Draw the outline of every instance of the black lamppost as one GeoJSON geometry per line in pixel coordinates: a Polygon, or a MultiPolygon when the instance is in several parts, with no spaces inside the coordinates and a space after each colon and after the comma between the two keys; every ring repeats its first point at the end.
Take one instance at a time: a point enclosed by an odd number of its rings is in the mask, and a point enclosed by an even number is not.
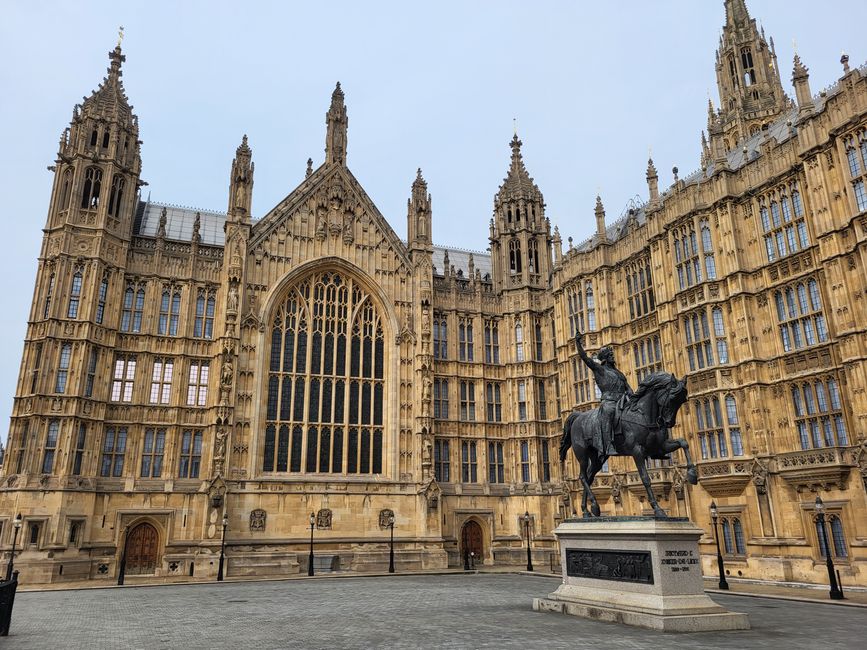
{"type": "Polygon", "coordinates": [[[125,577],[127,554],[128,535],[129,525],[126,525],[123,530],[124,540],[121,557],[117,583],[119,585],[123,585],[125,577]]]}
{"type": "Polygon", "coordinates": [[[825,505],[818,494],[815,503],[815,510],[825,550],[826,564],[829,577],[830,589],[830,598],[835,600],[844,599],[843,593],[839,588],[835,573],[832,557],[832,549],[826,527],[825,514],[825,505]]]}
{"type": "Polygon", "coordinates": [[[530,524],[531,518],[529,512],[525,511],[523,518],[526,533],[527,545],[527,571],[534,571],[531,557],[530,534],[530,524]]]}
{"type": "Polygon", "coordinates": [[[222,520],[222,529],[221,548],[218,568],[217,581],[223,581],[224,577],[225,546],[225,541],[226,531],[229,521],[228,517],[225,513],[222,520]]]}
{"type": "Polygon", "coordinates": [[[718,510],[715,502],[712,502],[710,506],[710,510],[714,528],[714,534],[716,543],[718,568],[719,574],[719,582],[718,587],[722,590],[728,590],[729,588],[725,575],[724,562],[720,546],[718,526],[718,510]]]}
{"type": "Polygon", "coordinates": [[[395,518],[393,513],[391,513],[388,519],[388,523],[390,530],[390,549],[389,564],[388,573],[395,573],[394,558],[394,530],[395,518]]]}
{"type": "Polygon", "coordinates": [[[309,518],[310,530],[310,546],[308,566],[308,576],[314,576],[314,563],[313,540],[313,533],[316,520],[315,515],[312,511],[309,518]]]}
{"type": "Polygon", "coordinates": [[[13,522],[13,542],[9,560],[7,564],[6,577],[6,581],[11,581],[12,579],[14,563],[14,556],[17,538],[17,537],[22,526],[22,517],[20,513],[18,513],[13,522]]]}

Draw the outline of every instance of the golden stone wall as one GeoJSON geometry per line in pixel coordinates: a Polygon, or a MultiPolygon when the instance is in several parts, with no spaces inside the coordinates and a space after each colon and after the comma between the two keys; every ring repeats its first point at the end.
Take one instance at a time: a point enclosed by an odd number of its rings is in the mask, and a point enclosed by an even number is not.
{"type": "MultiPolygon", "coordinates": [[[[655,167],[648,163],[648,200],[607,227],[601,199],[596,203],[597,234],[567,251],[545,217],[543,196],[526,170],[516,135],[508,172],[495,200],[488,254],[434,248],[430,195],[419,171],[408,200],[408,242],[401,241],[346,167],[347,116],[339,84],[329,107],[325,162],[260,220],[250,214],[254,169],[246,136],[232,163],[226,215],[139,202],[139,130],[121,85],[119,47],[103,85],[75,111],[59,153],[0,486],[0,548],[11,549],[14,514],[24,517],[16,563],[24,581],[115,580],[126,539],[139,545],[132,572],[159,578],[215,575],[225,515],[229,575],[289,575],[306,569],[311,513],[317,558],[340,569],[383,570],[388,563],[388,516],[393,513],[398,570],[460,566],[471,549],[477,564],[523,564],[524,513],[530,514],[535,562],[547,565],[556,546],[552,531],[580,500],[575,461],[557,462],[562,423],[571,410],[595,407],[595,388],[572,343],[576,328],[585,332],[589,351],[610,343],[631,384],[660,367],[688,379],[690,398],[673,433],[686,438],[699,469],[699,486],[686,484],[682,454],[650,468],[654,490],[664,509],[705,526],[704,570],[716,572],[709,506],[714,500],[729,532],[727,563],[733,577],[822,583],[827,579],[814,524],[814,500],[819,493],[836,519],[835,559],[845,585],[867,585],[865,366],[867,197],[859,199],[867,158],[867,82],[861,69],[849,69],[832,89],[813,99],[801,61],[794,65],[798,107],[785,97],[776,71],[761,78],[758,100],[727,81],[719,86],[725,110],[711,111],[701,169],[660,194],[655,167]],[[276,309],[306,279],[332,272],[364,289],[382,326],[382,471],[307,471],[304,437],[300,471],[265,469],[268,443],[270,351],[276,309]],[[164,431],[161,472],[143,471],[151,433],[164,431]],[[155,364],[171,358],[175,375],[152,395],[155,364]],[[189,399],[190,370],[208,363],[205,391],[189,399]],[[187,462],[186,435],[202,434],[198,472],[187,462]],[[136,359],[128,395],[116,361],[136,359]],[[121,427],[127,434],[122,464],[109,447],[121,427]],[[762,210],[767,210],[774,259],[769,259],[762,210]],[[500,391],[489,414],[488,389],[500,391]],[[798,424],[808,426],[805,449],[798,424]]],[[[644,490],[630,460],[615,458],[598,478],[594,490],[606,514],[646,513],[644,490]]],[[[747,16],[737,29],[740,38],[761,39],[747,16]]]]}

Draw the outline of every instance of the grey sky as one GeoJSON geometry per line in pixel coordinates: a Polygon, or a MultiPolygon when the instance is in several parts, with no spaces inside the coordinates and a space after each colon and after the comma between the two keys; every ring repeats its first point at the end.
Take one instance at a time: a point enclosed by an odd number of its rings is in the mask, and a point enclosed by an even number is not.
{"type": "MultiPolygon", "coordinates": [[[[335,81],[343,83],[349,115],[348,165],[399,235],[405,236],[406,201],[417,166],[422,168],[433,197],[435,243],[485,250],[493,197],[507,170],[514,117],[517,121],[526,164],[545,196],[548,216],[564,236],[580,241],[592,232],[595,194],[601,192],[609,221],[620,215],[631,196],[646,197],[645,172],[649,146],[665,189],[676,164],[682,176],[698,168],[708,91],[717,104],[714,55],[724,18],[724,0],[678,0],[602,2],[235,2],[15,2],[3,0],[0,27],[0,126],[5,153],[0,159],[7,253],[0,261],[6,289],[0,356],[0,435],[5,439],[17,377],[52,178],[48,170],[73,109],[103,78],[119,24],[125,26],[124,84],[141,126],[144,190],[155,200],[224,211],[227,205],[229,165],[243,133],[248,134],[256,163],[253,216],[262,216],[302,180],[308,156],[322,163],[325,131],[324,116],[335,81]]],[[[841,48],[850,52],[854,66],[867,60],[862,45],[867,3],[832,0],[747,0],[748,9],[775,42],[784,84],[791,97],[792,38],[809,70],[814,94],[839,79],[841,48]]]]}

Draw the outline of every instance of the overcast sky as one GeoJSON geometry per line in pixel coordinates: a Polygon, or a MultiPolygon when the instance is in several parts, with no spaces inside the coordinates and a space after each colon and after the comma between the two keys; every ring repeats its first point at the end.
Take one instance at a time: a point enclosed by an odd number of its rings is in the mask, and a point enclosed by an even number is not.
{"type": "MultiPolygon", "coordinates": [[[[493,197],[507,170],[515,118],[527,167],[545,196],[548,215],[565,239],[584,240],[593,230],[594,195],[601,192],[609,221],[619,217],[632,196],[646,197],[645,170],[650,147],[664,188],[670,184],[674,164],[684,176],[698,167],[708,92],[717,104],[714,54],[725,17],[723,0],[634,0],[615,2],[303,2],[60,2],[3,0],[0,27],[0,142],[6,151],[0,158],[5,247],[0,262],[7,292],[0,328],[0,437],[5,438],[15,390],[52,177],[45,167],[54,163],[60,133],[69,123],[73,107],[103,79],[119,25],[125,26],[123,84],[140,120],[145,198],[182,205],[226,211],[230,162],[243,134],[248,134],[255,161],[254,217],[262,216],[302,180],[308,156],[317,167],[324,158],[325,114],[335,82],[341,80],[349,113],[348,165],[399,235],[406,236],[406,202],[417,166],[422,168],[433,197],[435,243],[485,251],[493,197]]],[[[809,70],[813,94],[839,79],[841,49],[849,51],[855,66],[865,61],[863,27],[867,21],[867,3],[838,0],[747,0],[748,9],[775,42],[785,88],[791,97],[793,41],[809,70]]]]}

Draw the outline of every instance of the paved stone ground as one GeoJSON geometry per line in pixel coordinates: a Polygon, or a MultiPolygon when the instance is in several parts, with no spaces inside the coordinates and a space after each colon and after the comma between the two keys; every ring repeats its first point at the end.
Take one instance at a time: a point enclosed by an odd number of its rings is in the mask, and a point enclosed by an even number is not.
{"type": "Polygon", "coordinates": [[[664,634],[555,614],[532,612],[532,597],[545,595],[557,587],[558,579],[506,574],[479,574],[316,579],[267,582],[234,582],[188,585],[20,593],[16,598],[11,635],[0,643],[4,649],[77,648],[97,649],[158,648],[404,648],[636,648],[674,649],[719,648],[860,648],[867,635],[867,609],[726,595],[713,595],[726,608],[751,614],[752,631],[702,634],[664,634]]]}

